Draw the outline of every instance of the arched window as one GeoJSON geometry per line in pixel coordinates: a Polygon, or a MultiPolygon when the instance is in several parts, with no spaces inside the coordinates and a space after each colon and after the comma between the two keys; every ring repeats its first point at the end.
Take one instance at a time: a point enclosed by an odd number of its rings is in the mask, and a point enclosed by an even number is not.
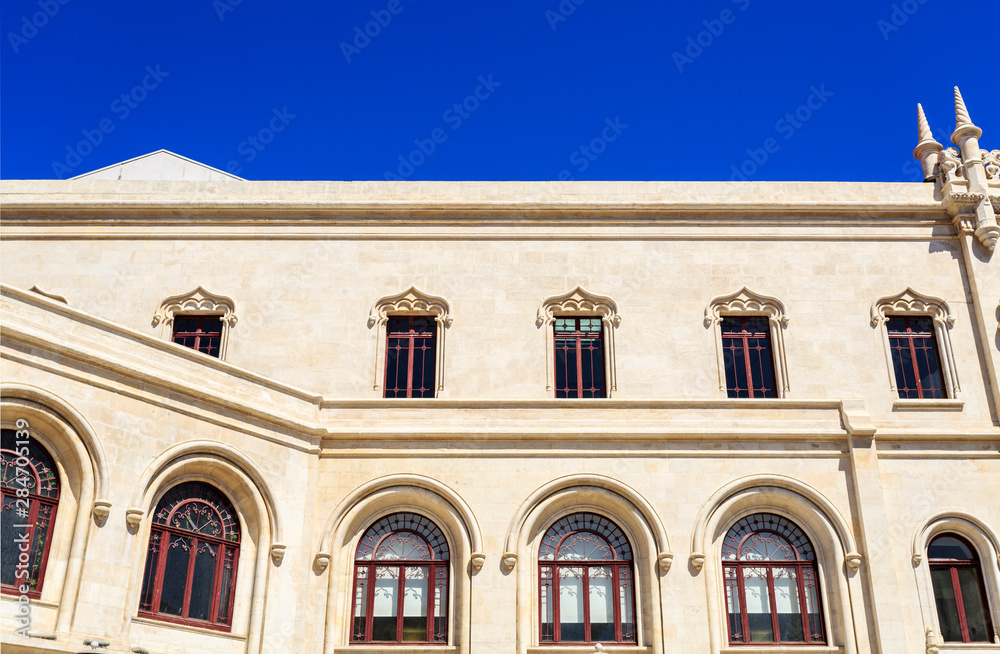
{"type": "Polygon", "coordinates": [[[626,537],[619,527],[605,517],[589,513],[577,513],[562,518],[550,527],[543,538],[539,552],[540,618],[540,642],[636,643],[632,549],[626,537]]]}
{"type": "Polygon", "coordinates": [[[975,550],[965,540],[954,534],[941,534],[929,543],[927,554],[941,634],[945,642],[993,642],[993,631],[978,557],[975,550]]]}
{"type": "Polygon", "coordinates": [[[820,644],[825,643],[815,554],[812,545],[802,530],[789,520],[774,514],[760,513],[744,517],[731,528],[723,541],[722,554],[728,616],[729,640],[731,644],[761,643],[778,644],[820,644]]]}
{"type": "Polygon", "coordinates": [[[59,485],[57,469],[51,456],[35,439],[14,430],[4,429],[2,433],[2,475],[0,481],[2,488],[2,587],[3,592],[27,595],[32,598],[40,597],[59,497],[59,485]],[[27,586],[27,592],[21,593],[22,586],[27,586]]]}
{"type": "Polygon", "coordinates": [[[161,499],[154,511],[139,607],[139,615],[168,621],[190,624],[223,631],[230,631],[240,539],[240,529],[232,504],[218,490],[204,483],[188,482],[173,487],[161,499]]]}
{"type": "Polygon", "coordinates": [[[357,549],[355,565],[355,586],[351,642],[406,643],[446,644],[448,640],[448,601],[449,547],[441,530],[427,518],[413,513],[396,513],[384,517],[371,526],[362,537],[357,549]]]}

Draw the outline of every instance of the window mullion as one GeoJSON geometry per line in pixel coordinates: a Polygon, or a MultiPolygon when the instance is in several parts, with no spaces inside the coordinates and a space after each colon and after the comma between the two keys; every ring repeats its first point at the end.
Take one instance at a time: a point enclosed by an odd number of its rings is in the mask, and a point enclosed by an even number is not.
{"type": "Polygon", "coordinates": [[[561,585],[560,583],[562,566],[553,565],[553,589],[552,593],[553,609],[553,632],[554,642],[561,642],[561,608],[559,599],[561,592],[561,585]]]}
{"type": "Polygon", "coordinates": [[[959,621],[963,642],[967,643],[970,642],[970,638],[967,621],[958,573],[958,566],[950,566],[950,573],[959,621]]]}
{"type": "Polygon", "coordinates": [[[193,577],[195,566],[198,541],[192,535],[191,540],[188,565],[181,615],[184,619],[188,619],[189,605],[192,591],[193,577]]]}
{"type": "Polygon", "coordinates": [[[613,594],[612,601],[615,626],[615,634],[616,642],[622,642],[623,623],[620,609],[621,593],[622,592],[618,565],[612,565],[612,584],[613,594]]]}
{"type": "Polygon", "coordinates": [[[746,608],[746,599],[744,577],[744,569],[741,563],[735,567],[737,578],[737,582],[739,597],[738,596],[740,611],[740,620],[742,628],[742,642],[749,643],[749,621],[748,612],[746,608]]]}
{"type": "Polygon", "coordinates": [[[811,642],[810,624],[808,617],[808,610],[803,573],[803,566],[800,564],[795,567],[797,578],[797,585],[799,592],[798,598],[799,600],[799,609],[802,621],[804,639],[807,643],[811,642]]]}
{"type": "Polygon", "coordinates": [[[590,616],[589,593],[589,586],[590,566],[584,566],[581,568],[583,573],[582,586],[583,611],[584,631],[584,638],[585,642],[591,642],[590,616]]]}
{"type": "Polygon", "coordinates": [[[406,565],[400,565],[397,589],[397,620],[396,643],[402,642],[403,634],[403,623],[406,577],[406,565]]]}
{"type": "MultiPolygon", "coordinates": [[[[154,572],[154,576],[153,580],[154,588],[153,595],[151,599],[150,610],[155,613],[159,613],[162,593],[163,580],[165,575],[165,568],[167,551],[170,539],[170,532],[163,530],[152,532],[160,534],[160,540],[158,552],[157,568],[154,572]]],[[[147,546],[147,558],[149,555],[149,550],[147,546]]]]}
{"type": "Polygon", "coordinates": [[[582,361],[583,355],[582,336],[578,334],[575,340],[576,346],[577,385],[577,398],[583,398],[583,370],[582,361]]]}
{"type": "Polygon", "coordinates": [[[782,643],[781,639],[780,626],[777,617],[777,612],[775,592],[775,586],[773,578],[773,566],[769,565],[766,568],[767,576],[766,580],[767,584],[769,599],[769,604],[771,612],[771,620],[775,643],[782,643]]]}
{"type": "Polygon", "coordinates": [[[413,374],[414,350],[415,344],[415,336],[412,330],[408,336],[408,345],[406,388],[406,398],[412,398],[413,386],[412,380],[413,374]]]}

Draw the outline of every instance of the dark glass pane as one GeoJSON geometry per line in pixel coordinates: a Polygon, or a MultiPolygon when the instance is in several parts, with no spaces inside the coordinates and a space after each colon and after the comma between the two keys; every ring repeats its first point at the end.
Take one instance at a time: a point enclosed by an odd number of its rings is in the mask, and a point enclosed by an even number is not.
{"type": "Polygon", "coordinates": [[[235,556],[235,550],[231,547],[225,547],[225,560],[224,558],[220,586],[220,597],[218,607],[218,622],[222,624],[229,624],[229,613],[232,594],[232,586],[236,563],[235,556]]]}
{"type": "MultiPolygon", "coordinates": [[[[400,349],[401,339],[395,339],[389,338],[386,359],[385,397],[397,397],[398,382],[399,364],[401,357],[400,349]]],[[[405,368],[404,366],[402,379],[405,385],[405,368]]],[[[402,396],[405,397],[405,387],[402,396]]]]}
{"type": "Polygon", "coordinates": [[[16,586],[16,567],[18,560],[18,548],[13,545],[15,539],[23,534],[25,530],[21,528],[16,528],[15,525],[23,524],[27,521],[16,516],[16,497],[4,495],[2,499],[2,513],[0,513],[0,535],[2,546],[0,550],[0,580],[4,586],[16,586]]]}
{"type": "Polygon", "coordinates": [[[160,607],[158,612],[170,615],[178,616],[182,615],[184,597],[191,551],[191,539],[170,535],[162,587],[160,607]]]}
{"type": "Polygon", "coordinates": [[[352,640],[357,641],[364,641],[366,637],[366,632],[367,624],[366,620],[368,603],[368,576],[369,568],[366,566],[356,566],[356,576],[354,606],[354,620],[352,634],[352,640]]]}
{"type": "Polygon", "coordinates": [[[804,635],[798,584],[798,579],[795,568],[773,568],[772,573],[774,585],[774,594],[779,632],[779,637],[782,642],[804,642],[804,635]]]}
{"type": "Polygon", "coordinates": [[[191,332],[195,331],[197,324],[196,319],[191,316],[179,316],[175,318],[174,326],[175,332],[191,332]]]}
{"type": "Polygon", "coordinates": [[[541,615],[540,638],[540,642],[550,642],[554,641],[554,606],[553,583],[553,568],[550,566],[542,566],[540,569],[540,597],[541,615]]]}
{"type": "Polygon", "coordinates": [[[729,338],[723,340],[728,396],[744,398],[749,397],[748,383],[746,372],[746,353],[744,347],[744,342],[742,338],[729,338]]]}
{"type": "Polygon", "coordinates": [[[215,580],[217,546],[207,543],[198,542],[195,556],[195,567],[192,582],[191,594],[189,604],[188,617],[197,620],[210,620],[212,593],[215,580]]]}
{"type": "Polygon", "coordinates": [[[556,339],[555,361],[556,389],[556,397],[578,397],[577,390],[577,360],[576,341],[568,339],[556,339]]]}
{"type": "Polygon", "coordinates": [[[417,339],[414,355],[412,388],[413,389],[412,397],[434,397],[434,377],[435,361],[434,340],[429,338],[417,339]]]}
{"type": "Polygon", "coordinates": [[[759,387],[762,392],[762,396],[768,398],[772,398],[776,397],[776,385],[773,367],[773,359],[768,338],[763,338],[757,340],[761,348],[760,355],[760,378],[759,387]]]}
{"type": "Polygon", "coordinates": [[[932,568],[931,572],[933,588],[941,633],[946,642],[963,642],[957,606],[950,568],[932,568]]]}
{"type": "Polygon", "coordinates": [[[212,336],[214,337],[202,337],[201,341],[202,347],[201,346],[202,351],[212,356],[219,357],[219,347],[221,340],[221,338],[212,336]]]}
{"type": "Polygon", "coordinates": [[[143,576],[143,584],[140,599],[140,610],[152,611],[153,594],[155,581],[154,576],[158,567],[160,543],[163,538],[163,532],[153,531],[150,539],[143,576]]]}
{"type": "Polygon", "coordinates": [[[909,352],[908,339],[890,339],[890,349],[898,394],[901,399],[914,399],[918,397],[912,366],[912,357],[909,352]]]}
{"type": "Polygon", "coordinates": [[[924,398],[931,398],[944,399],[944,394],[940,371],[933,341],[929,338],[914,339],[914,345],[921,386],[924,398]]]}
{"type": "Polygon", "coordinates": [[[726,592],[726,599],[730,642],[743,642],[744,638],[742,629],[741,606],[738,584],[738,572],[736,568],[735,567],[724,567],[724,580],[726,592]]]}
{"type": "Polygon", "coordinates": [[[989,632],[986,611],[986,605],[981,590],[978,567],[964,566],[957,569],[969,636],[969,642],[992,642],[992,636],[989,632]]]}
{"type": "Polygon", "coordinates": [[[747,344],[747,355],[750,366],[751,378],[752,396],[756,397],[763,393],[765,386],[761,371],[762,367],[761,362],[763,358],[760,343],[760,339],[748,339],[747,344]]]}
{"type": "Polygon", "coordinates": [[[973,552],[959,539],[949,536],[942,536],[933,540],[928,549],[928,558],[933,559],[946,559],[967,561],[977,559],[973,552]]]}

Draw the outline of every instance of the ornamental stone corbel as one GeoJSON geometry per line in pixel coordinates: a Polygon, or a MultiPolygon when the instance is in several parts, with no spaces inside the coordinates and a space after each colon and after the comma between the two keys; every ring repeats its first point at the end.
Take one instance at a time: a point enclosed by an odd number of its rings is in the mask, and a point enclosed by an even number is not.
{"type": "Polygon", "coordinates": [[[101,521],[106,519],[110,513],[110,508],[112,505],[110,501],[101,499],[102,500],[94,500],[92,508],[92,514],[97,521],[101,521]]]}
{"type": "Polygon", "coordinates": [[[510,571],[515,567],[518,557],[517,553],[511,552],[505,552],[502,557],[502,561],[507,570],[510,571]]]}
{"type": "Polygon", "coordinates": [[[918,565],[922,563],[923,557],[921,553],[914,553],[911,558],[912,562],[914,565],[918,565]]]}
{"type": "Polygon", "coordinates": [[[280,566],[286,552],[287,546],[281,543],[273,543],[270,548],[270,556],[275,565],[280,566]]]}
{"type": "Polygon", "coordinates": [[[674,554],[669,552],[662,552],[657,557],[660,568],[662,572],[666,573],[670,568],[672,564],[674,558],[674,554]]]}
{"type": "Polygon", "coordinates": [[[137,530],[144,515],[144,510],[137,508],[128,508],[125,513],[125,517],[128,528],[133,534],[137,530]]]}
{"type": "Polygon", "coordinates": [[[485,563],[486,559],[486,555],[481,552],[474,552],[470,557],[470,563],[474,569],[478,571],[482,569],[485,563]]]}
{"type": "Polygon", "coordinates": [[[936,632],[931,628],[927,628],[925,634],[925,638],[926,654],[939,654],[940,651],[939,646],[941,644],[936,632]]]}
{"type": "Polygon", "coordinates": [[[695,570],[699,572],[701,571],[704,565],[706,557],[704,553],[699,552],[695,552],[690,555],[689,560],[690,563],[695,570]]]}
{"type": "Polygon", "coordinates": [[[854,572],[858,571],[862,563],[863,558],[862,555],[856,552],[849,552],[845,557],[845,563],[850,570],[854,572]]]}
{"type": "Polygon", "coordinates": [[[319,571],[324,571],[329,565],[331,561],[331,554],[324,552],[320,552],[315,555],[314,563],[316,567],[319,571]]]}

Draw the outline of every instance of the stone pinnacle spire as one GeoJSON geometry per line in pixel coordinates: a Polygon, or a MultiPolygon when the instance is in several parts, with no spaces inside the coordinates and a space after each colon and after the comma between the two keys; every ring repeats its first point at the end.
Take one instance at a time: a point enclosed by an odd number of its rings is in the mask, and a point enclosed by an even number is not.
{"type": "Polygon", "coordinates": [[[973,123],[958,87],[956,86],[954,90],[956,121],[956,125],[960,127],[964,125],[973,125],[973,123]]]}
{"type": "Polygon", "coordinates": [[[934,140],[930,127],[921,104],[918,102],[918,142],[930,141],[934,140]]]}

